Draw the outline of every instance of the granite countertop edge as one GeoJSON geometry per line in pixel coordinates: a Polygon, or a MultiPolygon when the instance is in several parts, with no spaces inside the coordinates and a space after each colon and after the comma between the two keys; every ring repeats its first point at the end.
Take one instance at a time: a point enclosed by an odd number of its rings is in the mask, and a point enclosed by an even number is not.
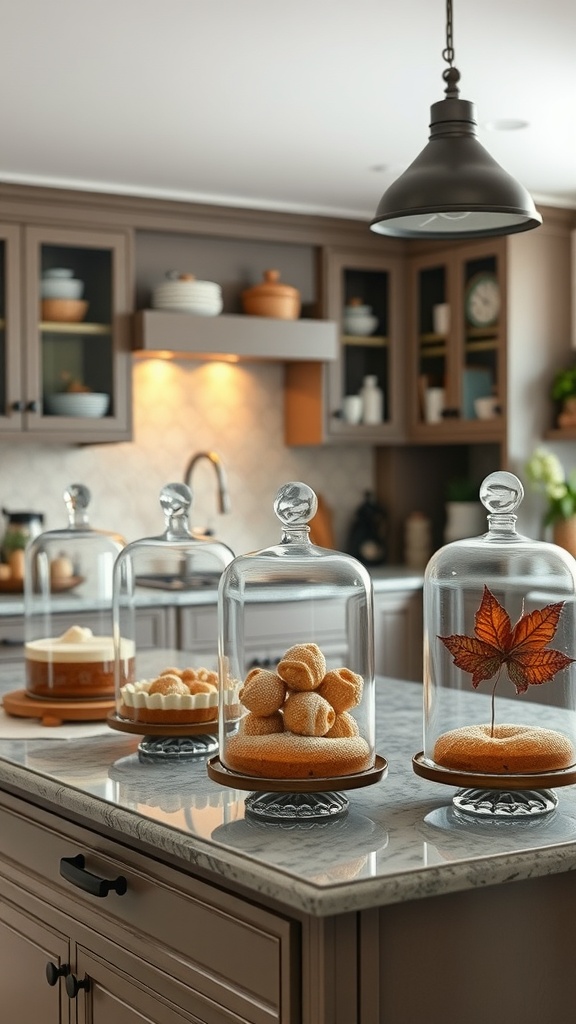
{"type": "Polygon", "coordinates": [[[295,878],[281,869],[268,866],[247,854],[234,852],[213,842],[189,835],[144,817],[137,812],[118,807],[73,787],[61,783],[0,758],[0,786],[30,802],[37,802],[77,824],[76,814],[97,830],[99,824],[110,831],[118,842],[130,845],[130,838],[147,846],[151,854],[162,860],[162,854],[181,862],[182,867],[191,866],[209,874],[216,883],[230,886],[239,885],[255,894],[315,917],[321,917],[365,910],[392,904],[576,870],[576,843],[569,842],[521,851],[482,856],[475,859],[403,870],[390,876],[344,882],[322,887],[295,878]]]}

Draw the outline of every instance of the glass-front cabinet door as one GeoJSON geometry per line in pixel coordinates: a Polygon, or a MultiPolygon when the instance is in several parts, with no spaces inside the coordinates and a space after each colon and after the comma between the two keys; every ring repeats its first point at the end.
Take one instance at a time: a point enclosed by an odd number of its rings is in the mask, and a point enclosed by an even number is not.
{"type": "Polygon", "coordinates": [[[410,305],[411,366],[410,437],[420,441],[497,440],[503,437],[505,426],[505,394],[506,308],[504,292],[505,272],[505,250],[500,239],[428,254],[411,259],[411,293],[413,300],[410,305]]]}
{"type": "Polygon", "coordinates": [[[21,413],[22,391],[21,314],[20,234],[19,226],[0,224],[0,433],[14,432],[21,429],[21,413]]]}
{"type": "Polygon", "coordinates": [[[22,397],[25,431],[82,442],[129,439],[131,430],[129,305],[127,236],[114,233],[28,226],[24,228],[24,259],[25,393],[22,397]]]}
{"type": "Polygon", "coordinates": [[[338,250],[328,247],[320,252],[320,272],[321,316],[338,324],[340,344],[338,360],[326,365],[289,364],[286,369],[286,439],[288,444],[315,444],[345,441],[374,443],[402,438],[404,430],[403,332],[404,276],[402,259],[384,254],[350,250],[338,250]]]}

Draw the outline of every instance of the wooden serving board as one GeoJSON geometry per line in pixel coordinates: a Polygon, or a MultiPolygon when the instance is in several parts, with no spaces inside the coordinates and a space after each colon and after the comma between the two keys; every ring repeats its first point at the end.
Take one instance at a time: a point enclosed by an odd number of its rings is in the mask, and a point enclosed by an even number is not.
{"type": "Polygon", "coordinates": [[[2,695],[2,705],[6,714],[16,717],[23,717],[39,719],[42,725],[49,727],[56,727],[67,721],[106,721],[109,712],[115,708],[115,700],[55,700],[30,698],[26,690],[23,689],[2,695]]]}

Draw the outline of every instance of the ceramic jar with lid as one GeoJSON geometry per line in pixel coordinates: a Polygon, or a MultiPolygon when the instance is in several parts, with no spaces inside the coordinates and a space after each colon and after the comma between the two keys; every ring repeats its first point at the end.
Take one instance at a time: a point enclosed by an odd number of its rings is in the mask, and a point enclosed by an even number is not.
{"type": "Polygon", "coordinates": [[[280,272],[274,269],[264,270],[262,283],[242,291],[242,306],[244,314],[286,319],[298,319],[301,309],[301,299],[300,292],[294,287],[280,282],[280,272]]]}
{"type": "Polygon", "coordinates": [[[488,527],[481,535],[448,543],[433,554],[424,573],[424,750],[413,758],[415,773],[436,782],[459,787],[453,802],[460,813],[497,819],[538,815],[553,810],[557,802],[553,788],[576,783],[576,560],[560,547],[523,536],[516,531],[516,514],[523,497],[523,486],[515,475],[503,471],[490,474],[479,487],[488,527]]]}
{"type": "Polygon", "coordinates": [[[374,333],[378,325],[378,318],[373,314],[371,306],[362,303],[360,298],[356,297],[350,299],[344,310],[343,323],[345,334],[353,336],[368,336],[374,333]]]}
{"type": "MultiPolygon", "coordinates": [[[[176,601],[184,592],[193,595],[216,590],[221,574],[235,556],[228,546],[209,536],[194,536],[188,527],[193,493],[185,484],[169,483],[160,492],[160,503],[164,517],[164,529],[161,534],[132,541],[121,551],[114,568],[112,614],[115,643],[116,708],[111,727],[148,736],[151,740],[140,747],[140,757],[147,760],[166,759],[170,752],[181,758],[183,751],[175,744],[154,743],[154,738],[205,736],[217,734],[218,701],[216,636],[207,635],[201,624],[190,628],[186,645],[140,645],[139,637],[146,635],[141,621],[149,605],[160,599],[176,601]],[[128,641],[135,652],[132,664],[126,661],[123,648],[128,641]]],[[[218,746],[215,739],[187,743],[186,753],[194,757],[218,746]]]]}
{"type": "Polygon", "coordinates": [[[42,532],[26,547],[25,555],[24,603],[26,690],[28,696],[38,700],[93,701],[112,699],[114,695],[114,659],[111,609],[113,568],[115,560],[125,543],[118,533],[92,528],[89,519],[90,490],[82,484],[72,484],[63,493],[69,521],[65,528],[42,532]]]}
{"type": "Polygon", "coordinates": [[[328,792],[377,781],[373,774],[379,771],[374,747],[375,715],[374,690],[373,597],[371,577],[359,561],[348,555],[313,545],[308,524],[317,511],[317,498],[312,489],[302,482],[288,482],[279,489],[273,506],[281,525],[281,543],[237,558],[224,570],[219,587],[220,764],[208,766],[214,779],[260,791],[247,800],[247,812],[267,820],[301,815],[308,820],[340,813],[344,804],[340,801],[329,810],[328,792]],[[289,602],[294,618],[293,643],[281,646],[269,667],[253,663],[244,639],[255,605],[266,604],[273,630],[274,601],[282,602],[276,614],[285,617],[285,602],[289,602]],[[338,639],[337,650],[325,647],[319,635],[328,618],[338,639]],[[319,810],[311,794],[323,795],[319,810]]]}
{"type": "Polygon", "coordinates": [[[215,316],[221,313],[223,308],[222,288],[219,284],[211,281],[197,280],[193,274],[176,271],[171,271],[166,274],[166,279],[158,284],[153,290],[152,297],[152,307],[159,310],[180,311],[202,316],[215,316]]]}
{"type": "Polygon", "coordinates": [[[56,268],[45,270],[42,276],[41,285],[41,299],[63,299],[78,300],[82,298],[84,291],[84,282],[74,277],[74,270],[66,268],[56,268]]]}

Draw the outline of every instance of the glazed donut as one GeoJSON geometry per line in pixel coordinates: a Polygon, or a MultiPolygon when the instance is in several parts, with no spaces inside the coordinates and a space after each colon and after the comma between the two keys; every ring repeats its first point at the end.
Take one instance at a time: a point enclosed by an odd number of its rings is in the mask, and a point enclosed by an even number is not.
{"type": "Polygon", "coordinates": [[[343,713],[360,703],[363,687],[363,678],[347,668],[343,667],[338,669],[330,670],[324,677],[317,692],[329,702],[337,713],[343,713]]]}
{"type": "Polygon", "coordinates": [[[247,675],[243,686],[239,694],[240,700],[248,710],[259,716],[268,716],[279,710],[283,705],[286,695],[286,686],[283,680],[274,672],[260,668],[254,668],[247,675]]]}
{"type": "Polygon", "coordinates": [[[326,672],[326,663],[324,655],[318,646],[314,643],[308,643],[295,645],[286,651],[283,658],[279,663],[277,669],[279,675],[288,685],[291,689],[301,691],[314,690],[319,686],[326,672]]]}
{"type": "Polygon", "coordinates": [[[562,733],[545,728],[508,724],[496,725],[492,736],[490,724],[462,727],[443,734],[438,738],[434,746],[433,759],[439,765],[446,768],[474,773],[488,773],[501,774],[551,772],[572,766],[576,759],[576,754],[570,740],[562,733]]]}

